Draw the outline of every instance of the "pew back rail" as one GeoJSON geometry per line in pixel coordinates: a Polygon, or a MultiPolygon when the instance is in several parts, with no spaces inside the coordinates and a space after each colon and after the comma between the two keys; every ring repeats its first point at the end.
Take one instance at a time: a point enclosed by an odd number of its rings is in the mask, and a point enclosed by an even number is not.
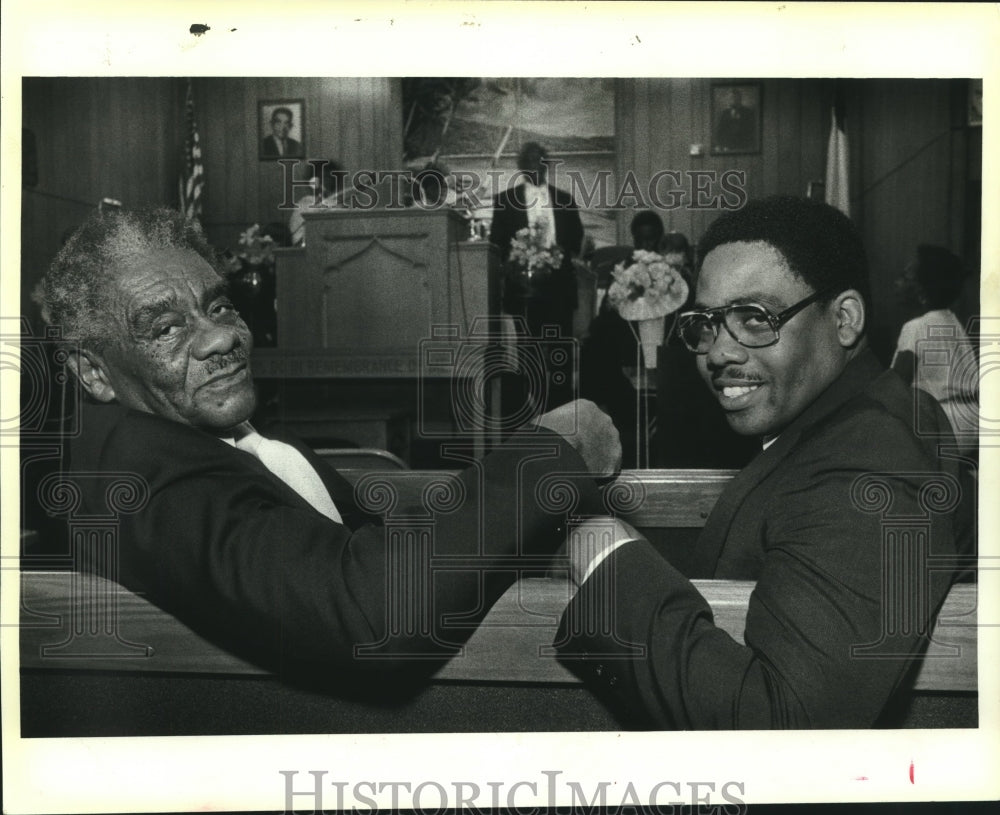
{"type": "MultiPolygon", "coordinates": [[[[306,692],[288,687],[264,669],[209,642],[142,597],[98,576],[62,571],[21,574],[20,665],[22,672],[22,725],[34,735],[135,735],[176,735],[227,732],[434,732],[469,729],[619,729],[622,725],[553,655],[551,645],[572,589],[566,580],[524,577],[512,586],[497,602],[457,656],[439,668],[425,692],[407,708],[357,705],[319,691],[306,692]],[[164,693],[177,695],[171,706],[160,701],[164,693]],[[263,710],[274,710],[265,723],[263,710]]],[[[973,726],[977,719],[977,670],[976,585],[953,585],[938,617],[929,648],[917,667],[902,726],[973,726]]],[[[621,516],[644,532],[701,528],[733,472],[707,470],[625,471],[619,480],[621,516]]],[[[693,582],[711,606],[716,624],[741,644],[752,582],[706,580],[693,582]]],[[[373,471],[360,469],[341,472],[354,483],[373,476],[395,485],[399,505],[419,501],[429,480],[455,475],[450,471],[373,471]]]]}
{"type": "MultiPolygon", "coordinates": [[[[62,572],[22,573],[21,640],[21,669],[42,670],[90,670],[237,675],[267,674],[264,669],[218,647],[143,598],[100,577],[62,572]],[[117,610],[117,623],[95,631],[72,631],[73,605],[80,597],[103,598],[117,610]]],[[[576,684],[581,681],[550,654],[559,618],[572,592],[566,580],[524,577],[501,597],[461,651],[435,674],[436,681],[565,683],[576,684]]],[[[952,588],[938,618],[930,646],[921,663],[914,687],[918,691],[975,691],[977,687],[975,585],[961,583],[952,588]]],[[[747,607],[753,582],[706,580],[693,583],[711,606],[716,624],[742,644],[747,607]]]]}

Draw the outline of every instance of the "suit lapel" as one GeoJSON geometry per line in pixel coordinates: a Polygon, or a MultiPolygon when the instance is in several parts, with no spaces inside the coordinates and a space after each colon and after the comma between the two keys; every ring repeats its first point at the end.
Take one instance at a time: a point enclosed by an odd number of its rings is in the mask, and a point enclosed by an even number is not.
{"type": "Polygon", "coordinates": [[[804,431],[816,424],[862,390],[884,370],[870,351],[865,351],[848,365],[838,379],[787,427],[773,444],[756,456],[728,485],[716,503],[697,542],[697,555],[692,571],[692,576],[712,576],[729,535],[733,521],[748,494],[765,480],[797,445],[804,431]]]}
{"type": "MultiPolygon", "coordinates": [[[[314,509],[308,501],[276,475],[256,456],[238,449],[233,444],[206,432],[151,414],[130,410],[117,405],[92,404],[86,400],[81,403],[81,423],[87,430],[72,439],[70,446],[69,472],[78,469],[88,470],[101,468],[106,444],[110,436],[115,433],[126,418],[134,420],[127,425],[135,437],[137,426],[142,428],[143,439],[151,436],[162,441],[163,445],[207,468],[217,468],[229,477],[242,478],[260,478],[287,502],[305,508],[314,509]]],[[[297,439],[285,437],[279,439],[290,444],[303,454],[327,488],[346,525],[353,529],[371,520],[380,521],[377,517],[366,515],[357,508],[351,484],[297,439]]],[[[160,467],[169,469],[171,457],[165,452],[160,467]]]]}

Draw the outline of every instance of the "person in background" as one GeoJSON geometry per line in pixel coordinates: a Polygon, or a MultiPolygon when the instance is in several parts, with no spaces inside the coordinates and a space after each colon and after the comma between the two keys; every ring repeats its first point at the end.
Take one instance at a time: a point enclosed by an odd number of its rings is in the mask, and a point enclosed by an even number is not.
{"type": "Polygon", "coordinates": [[[329,160],[322,163],[322,169],[317,176],[317,166],[310,164],[312,171],[311,179],[315,191],[299,199],[296,203],[296,209],[289,215],[288,228],[292,245],[301,245],[305,240],[305,222],[301,212],[311,208],[321,211],[325,209],[335,209],[343,206],[342,198],[345,191],[346,179],[346,171],[336,160],[329,160]]]}
{"type": "Polygon", "coordinates": [[[652,210],[643,210],[635,215],[632,220],[630,226],[634,249],[647,251],[658,252],[662,250],[662,244],[665,233],[665,227],[658,213],[652,210]]]}
{"type": "Polygon", "coordinates": [[[414,177],[411,189],[412,205],[425,209],[439,209],[443,207],[455,207],[459,205],[458,195],[454,185],[454,180],[449,167],[441,161],[431,161],[426,164],[414,177]]]}
{"type": "Polygon", "coordinates": [[[490,241],[499,248],[502,263],[507,262],[511,248],[511,241],[519,230],[529,227],[537,231],[542,246],[558,246],[562,251],[562,265],[543,278],[527,293],[508,292],[508,310],[512,313],[525,313],[532,336],[540,336],[541,326],[547,324],[560,326],[562,336],[569,337],[572,331],[572,315],[576,305],[576,279],[571,260],[578,255],[583,242],[583,228],[578,209],[570,194],[548,183],[548,151],[537,142],[526,142],[519,154],[515,177],[520,183],[494,197],[490,241]]]}
{"type": "Polygon", "coordinates": [[[930,245],[919,245],[915,260],[908,265],[896,284],[905,305],[918,309],[921,314],[902,325],[891,367],[909,384],[928,393],[938,401],[947,415],[958,444],[965,454],[975,455],[978,445],[978,359],[973,344],[952,309],[960,294],[968,274],[961,259],[943,247],[930,245]]]}
{"type": "MultiPolygon", "coordinates": [[[[638,434],[642,431],[637,428],[637,392],[624,369],[641,365],[637,356],[638,340],[633,330],[609,302],[605,293],[581,347],[580,370],[580,396],[597,402],[610,416],[622,436],[623,458],[627,466],[633,466],[637,461],[638,434]]],[[[633,217],[630,226],[634,250],[660,252],[663,246],[665,229],[660,217],[654,210],[642,210],[633,217]]],[[[687,256],[681,246],[687,247],[687,240],[678,233],[672,233],[671,250],[666,257],[667,262],[680,268],[688,265],[687,256]]],[[[631,265],[631,257],[623,263],[631,265]]]]}
{"type": "MultiPolygon", "coordinates": [[[[507,265],[511,250],[511,241],[521,229],[531,227],[542,247],[558,246],[563,255],[558,268],[536,274],[529,279],[522,275],[510,273],[505,276],[503,307],[507,313],[524,317],[528,336],[517,340],[521,372],[517,375],[505,377],[501,400],[516,410],[538,390],[530,385],[532,365],[523,355],[539,347],[537,340],[542,338],[546,326],[556,326],[560,342],[572,337],[574,312],[577,306],[577,277],[572,260],[580,253],[584,233],[578,207],[570,194],[549,183],[549,152],[538,142],[526,142],[519,153],[515,178],[519,182],[494,197],[490,241],[498,248],[501,263],[507,265]]],[[[543,410],[567,402],[573,395],[573,377],[566,365],[552,363],[551,354],[542,353],[546,382],[543,410]]]]}

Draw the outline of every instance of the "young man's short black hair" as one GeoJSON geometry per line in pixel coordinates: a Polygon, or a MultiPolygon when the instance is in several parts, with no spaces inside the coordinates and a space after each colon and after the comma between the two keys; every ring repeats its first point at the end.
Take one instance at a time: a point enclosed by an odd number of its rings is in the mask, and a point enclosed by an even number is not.
{"type": "Polygon", "coordinates": [[[867,310],[871,309],[868,263],[859,229],[845,214],[830,205],[809,199],[784,196],[775,196],[749,202],[744,208],[725,213],[710,225],[699,244],[699,264],[716,247],[733,242],[765,242],[779,251],[793,272],[816,291],[831,288],[838,292],[853,288],[861,294],[867,310]]]}

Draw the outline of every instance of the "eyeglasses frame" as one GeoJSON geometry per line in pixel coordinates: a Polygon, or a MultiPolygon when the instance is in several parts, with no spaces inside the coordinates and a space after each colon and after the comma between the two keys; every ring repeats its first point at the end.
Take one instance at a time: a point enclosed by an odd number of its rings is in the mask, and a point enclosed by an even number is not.
{"type": "Polygon", "coordinates": [[[815,292],[775,315],[766,307],[758,303],[738,303],[702,310],[689,310],[678,315],[676,333],[690,352],[703,356],[709,352],[711,345],[703,351],[693,350],[684,337],[681,329],[683,318],[695,315],[707,317],[713,332],[712,345],[718,338],[720,324],[726,331],[741,347],[754,348],[763,348],[772,346],[780,342],[780,328],[796,315],[807,307],[838,291],[838,287],[829,287],[815,292]],[[761,309],[766,316],[774,334],[774,339],[762,345],[749,346],[740,341],[726,323],[724,315],[728,310],[747,306],[754,306],[761,309]]]}

